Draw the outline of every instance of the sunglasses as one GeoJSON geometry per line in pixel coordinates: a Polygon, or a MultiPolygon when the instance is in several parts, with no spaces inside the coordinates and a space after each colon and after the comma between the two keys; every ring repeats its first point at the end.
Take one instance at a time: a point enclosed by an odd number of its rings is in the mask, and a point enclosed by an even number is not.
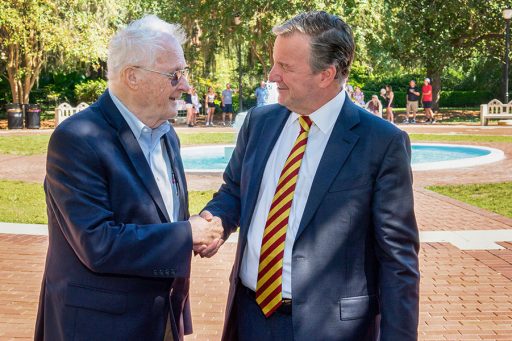
{"type": "Polygon", "coordinates": [[[187,73],[188,74],[189,70],[190,69],[186,68],[169,73],[166,73],[146,68],[139,66],[134,66],[135,68],[159,74],[164,76],[168,78],[173,86],[176,86],[182,77],[186,77],[187,73]]]}

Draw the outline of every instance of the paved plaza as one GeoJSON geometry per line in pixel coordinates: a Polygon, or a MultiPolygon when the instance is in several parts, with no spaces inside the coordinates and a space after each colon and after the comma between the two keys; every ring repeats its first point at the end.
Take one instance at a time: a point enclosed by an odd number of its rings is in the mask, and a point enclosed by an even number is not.
{"type": "MultiPolygon", "coordinates": [[[[420,265],[422,277],[419,333],[422,340],[512,340],[512,219],[501,216],[443,196],[425,189],[429,185],[512,181],[512,143],[478,143],[486,146],[504,150],[506,158],[495,163],[459,169],[415,172],[414,177],[415,206],[421,237],[420,265]]],[[[32,340],[40,285],[48,241],[44,226],[20,226],[0,223],[0,259],[0,340],[32,340]],[[11,231],[18,231],[26,234],[15,234],[11,231]]],[[[231,238],[212,259],[202,259],[198,257],[193,258],[191,297],[194,331],[186,340],[220,340],[228,287],[228,279],[236,247],[236,238],[231,238]]],[[[43,178],[45,158],[41,156],[24,157],[0,155],[0,178],[21,180],[41,183],[43,178]]],[[[453,126],[400,126],[410,133],[503,135],[512,135],[512,128],[503,127],[453,126]]],[[[221,174],[188,174],[189,190],[217,189],[221,182],[221,174]]],[[[186,131],[221,131],[225,129],[190,128],[186,131]]]]}

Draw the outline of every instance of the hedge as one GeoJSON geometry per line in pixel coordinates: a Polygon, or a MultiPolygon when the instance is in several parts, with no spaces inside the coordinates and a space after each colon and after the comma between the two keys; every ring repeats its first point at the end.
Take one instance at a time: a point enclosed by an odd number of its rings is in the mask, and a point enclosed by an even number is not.
{"type": "MultiPolygon", "coordinates": [[[[441,91],[440,98],[440,107],[477,107],[490,101],[495,98],[499,97],[488,91],[441,91]]],[[[394,107],[406,107],[406,92],[402,91],[394,91],[395,98],[394,99],[394,107]]],[[[373,94],[377,94],[378,96],[379,91],[362,89],[365,95],[365,102],[370,101],[373,94]]],[[[382,99],[380,95],[378,99],[382,99]]]]}

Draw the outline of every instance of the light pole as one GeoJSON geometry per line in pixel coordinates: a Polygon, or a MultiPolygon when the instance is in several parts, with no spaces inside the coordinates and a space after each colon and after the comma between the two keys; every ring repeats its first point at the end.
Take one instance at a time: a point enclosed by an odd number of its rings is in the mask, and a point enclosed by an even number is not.
{"type": "Polygon", "coordinates": [[[238,15],[234,17],[234,22],[237,27],[237,47],[238,69],[238,84],[239,106],[239,112],[243,112],[243,101],[242,80],[242,63],[241,48],[240,29],[241,19],[239,15],[238,15]]]}
{"type": "Polygon", "coordinates": [[[505,48],[505,60],[504,83],[504,103],[508,103],[509,75],[509,60],[510,38],[510,20],[512,17],[512,9],[504,9],[502,13],[504,18],[506,22],[505,48]]]}

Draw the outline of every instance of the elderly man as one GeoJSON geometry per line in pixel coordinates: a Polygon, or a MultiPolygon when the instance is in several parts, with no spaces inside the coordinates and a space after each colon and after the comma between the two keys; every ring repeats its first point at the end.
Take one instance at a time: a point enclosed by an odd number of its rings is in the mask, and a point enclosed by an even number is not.
{"type": "MultiPolygon", "coordinates": [[[[224,184],[201,214],[208,219],[220,215],[228,234],[240,225],[239,238],[227,306],[223,340],[296,340],[378,340],[412,341],[417,339],[419,284],[418,257],[419,240],[413,205],[410,141],[406,133],[354,104],[343,90],[354,54],[354,42],[350,27],[338,17],[322,12],[311,12],[300,15],[273,29],[276,36],[273,53],[274,64],[268,79],[278,84],[279,104],[255,108],[249,112],[240,131],[234,152],[224,174],[224,184]]],[[[221,240],[202,251],[203,256],[212,256],[221,245],[221,240]]]]}
{"type": "Polygon", "coordinates": [[[180,29],[151,15],[132,23],[114,36],[109,45],[108,68],[109,88],[96,103],[62,123],[54,132],[49,143],[45,187],[48,210],[49,245],[41,292],[35,335],[35,340],[183,340],[183,335],[191,332],[191,326],[188,297],[188,282],[192,250],[199,251],[219,237],[222,230],[218,219],[209,223],[197,215],[189,219],[187,191],[177,135],[167,121],[176,115],[176,101],[189,86],[184,76],[186,65],[180,42],[180,29]]]}

